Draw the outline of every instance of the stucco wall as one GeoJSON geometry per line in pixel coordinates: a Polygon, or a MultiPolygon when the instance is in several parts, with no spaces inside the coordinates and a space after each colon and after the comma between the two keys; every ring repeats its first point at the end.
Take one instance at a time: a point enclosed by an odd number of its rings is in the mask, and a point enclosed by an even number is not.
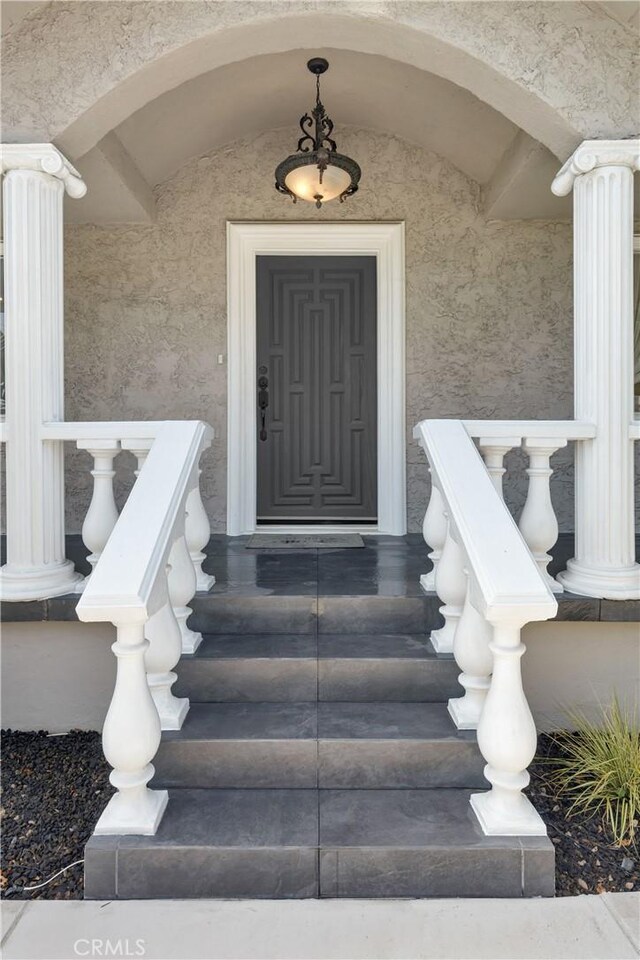
{"type": "MultiPolygon", "coordinates": [[[[55,623],[27,623],[4,623],[0,647],[2,655],[2,727],[14,729],[45,729],[55,733],[75,729],[101,729],[112,694],[115,675],[115,660],[110,648],[115,636],[111,624],[55,623]]],[[[637,693],[640,680],[640,637],[636,623],[551,622],[529,624],[522,633],[527,650],[522,662],[524,689],[539,730],[555,730],[567,725],[566,711],[577,709],[596,719],[602,706],[610,704],[614,694],[633,717],[639,709],[637,693]]]]}
{"type": "MultiPolygon", "coordinates": [[[[425,458],[409,438],[412,424],[425,417],[522,418],[570,418],[572,403],[571,226],[560,222],[485,222],[478,211],[479,188],[445,160],[396,138],[356,129],[338,129],[339,148],[359,159],[364,171],[361,192],[342,205],[332,204],[319,213],[310,204],[294,204],[274,192],[272,171],[294,139],[293,128],[237,142],[188,163],[157,189],[158,218],[154,226],[66,227],[66,419],[131,419],[202,418],[215,426],[217,438],[204,460],[204,499],[215,531],[225,530],[226,365],[217,365],[217,355],[226,352],[226,220],[405,220],[406,227],[408,490],[409,529],[419,529],[427,499],[425,458]]],[[[88,455],[73,452],[68,458],[69,531],[79,530],[89,499],[88,455]]],[[[560,454],[553,488],[562,530],[572,529],[570,452],[560,454]]],[[[121,456],[118,484],[120,494],[130,482],[132,463],[121,456]]],[[[508,497],[515,506],[521,504],[525,488],[520,470],[519,482],[509,484],[508,497]]]]}

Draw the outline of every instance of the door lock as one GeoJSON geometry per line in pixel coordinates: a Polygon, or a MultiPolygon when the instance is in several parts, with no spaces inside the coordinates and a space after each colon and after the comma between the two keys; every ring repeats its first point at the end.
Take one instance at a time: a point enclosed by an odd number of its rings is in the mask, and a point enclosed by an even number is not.
{"type": "Polygon", "coordinates": [[[260,412],[261,428],[259,434],[260,441],[267,441],[266,420],[266,410],[269,404],[268,385],[268,379],[264,374],[258,377],[258,407],[260,412]]]}

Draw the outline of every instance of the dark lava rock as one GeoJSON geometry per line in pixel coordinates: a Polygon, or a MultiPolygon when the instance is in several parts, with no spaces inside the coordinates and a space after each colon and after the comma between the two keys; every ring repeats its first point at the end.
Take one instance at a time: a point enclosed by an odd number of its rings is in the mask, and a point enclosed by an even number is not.
{"type": "Polygon", "coordinates": [[[83,897],[83,865],[79,864],[66,871],[45,886],[31,891],[24,891],[24,887],[41,883],[66,866],[83,858],[83,848],[113,790],[108,780],[109,767],[103,755],[100,733],[75,731],[63,736],[48,736],[46,732],[16,732],[8,730],[2,732],[2,838],[0,888],[4,898],[37,899],[77,899],[83,897]]]}
{"type": "Polygon", "coordinates": [[[555,847],[556,859],[556,896],[640,890],[639,859],[633,849],[614,846],[611,837],[607,835],[600,817],[569,816],[569,802],[549,785],[547,778],[551,770],[545,759],[558,755],[558,747],[550,737],[542,735],[539,739],[537,756],[530,768],[531,782],[526,792],[547,826],[549,836],[555,847]]]}

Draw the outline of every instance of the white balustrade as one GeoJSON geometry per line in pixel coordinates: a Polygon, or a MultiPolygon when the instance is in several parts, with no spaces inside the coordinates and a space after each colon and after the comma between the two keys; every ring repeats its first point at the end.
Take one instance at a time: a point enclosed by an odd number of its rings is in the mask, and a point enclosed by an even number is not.
{"type": "MultiPolygon", "coordinates": [[[[94,569],[118,519],[118,512],[113,489],[113,480],[115,473],[113,462],[121,449],[119,440],[102,439],[104,440],[77,440],[78,449],[85,450],[93,457],[94,465],[91,474],[94,480],[92,498],[82,528],[82,540],[90,552],[87,560],[94,569]]],[[[88,578],[77,587],[79,592],[85,589],[88,578]]]]}
{"type": "Polygon", "coordinates": [[[537,742],[536,728],[522,686],[521,659],[526,647],[520,642],[521,621],[503,622],[499,620],[493,623],[493,637],[490,647],[493,657],[493,675],[477,731],[478,744],[487,764],[483,773],[493,787],[489,792],[473,794],[469,800],[486,835],[540,835],[546,833],[546,828],[538,813],[522,791],[528,784],[530,779],[527,769],[535,754],[537,742]]]}
{"type": "Polygon", "coordinates": [[[109,802],[96,825],[95,834],[155,834],[168,800],[168,791],[150,790],[147,786],[155,771],[151,762],[157,751],[161,736],[160,719],[148,685],[145,669],[145,654],[149,644],[144,637],[144,625],[133,623],[116,624],[117,639],[112,648],[117,660],[117,672],[114,692],[104,725],[102,741],[105,757],[113,769],[109,779],[118,792],[109,802]]]}
{"type": "Polygon", "coordinates": [[[431,551],[428,555],[433,565],[431,570],[420,577],[420,584],[425,591],[435,591],[435,579],[437,567],[440,560],[446,539],[447,521],[444,511],[442,497],[439,491],[432,481],[429,502],[423,522],[423,537],[427,546],[431,547],[431,551]]]}
{"type": "Polygon", "coordinates": [[[442,599],[451,602],[455,597],[454,614],[448,618],[443,631],[452,623],[454,630],[452,649],[462,673],[460,679],[466,695],[449,700],[449,712],[459,729],[477,728],[478,745],[487,763],[484,771],[492,790],[471,795],[471,806],[484,832],[490,835],[545,835],[544,823],[522,791],[529,781],[527,769],[536,749],[536,730],[522,686],[521,659],[525,649],[519,638],[522,625],[554,617],[558,604],[499,493],[495,476],[491,478],[462,421],[427,420],[417,425],[413,433],[427,455],[433,478],[440,491],[449,522],[446,541],[436,578],[436,590],[442,599]],[[464,604],[460,615],[456,603],[464,604]]]}
{"type": "Polygon", "coordinates": [[[451,522],[448,518],[445,542],[441,558],[436,571],[435,584],[436,594],[445,602],[439,610],[445,621],[444,626],[431,632],[431,642],[437,653],[452,653],[454,637],[461,614],[466,592],[466,579],[464,571],[464,555],[454,537],[451,528],[451,522]]]}
{"type": "Polygon", "coordinates": [[[177,730],[181,728],[189,707],[189,698],[177,698],[170,689],[178,677],[173,671],[182,654],[182,635],[171,604],[168,599],[159,610],[148,619],[145,628],[145,636],[149,642],[145,657],[148,684],[158,712],[162,730],[177,730]]]}
{"type": "MultiPolygon", "coordinates": [[[[199,481],[188,494],[186,505],[185,537],[190,556],[193,563],[196,577],[196,591],[209,591],[215,583],[215,577],[204,572],[201,565],[206,558],[203,550],[207,545],[211,535],[209,519],[202,501],[199,481]]],[[[198,479],[202,475],[202,470],[198,468],[198,479]]]]}
{"type": "Polygon", "coordinates": [[[168,580],[169,594],[176,618],[181,632],[183,653],[194,653],[202,641],[201,633],[194,631],[188,627],[187,620],[192,611],[188,604],[196,592],[196,574],[184,534],[180,534],[173,544],[169,558],[170,570],[168,580]]]}
{"type": "Polygon", "coordinates": [[[463,697],[448,699],[448,710],[458,729],[477,729],[487,693],[489,689],[493,662],[491,651],[489,646],[492,638],[492,630],[485,617],[472,605],[468,574],[466,570],[467,588],[463,609],[454,635],[453,652],[456,662],[462,671],[459,677],[459,682],[466,692],[463,697]]]}
{"type": "Polygon", "coordinates": [[[478,441],[478,445],[483,457],[487,470],[498,493],[503,497],[503,477],[506,471],[504,465],[504,458],[509,451],[520,444],[520,437],[511,436],[511,437],[498,438],[480,437],[478,441]]]}
{"type": "Polygon", "coordinates": [[[529,478],[527,497],[519,522],[519,528],[538,565],[541,574],[553,592],[562,594],[563,586],[549,574],[547,568],[551,558],[548,552],[556,542],[558,537],[558,524],[550,493],[550,481],[553,471],[550,466],[550,458],[559,449],[566,446],[567,442],[545,438],[525,438],[522,445],[529,458],[529,466],[526,471],[529,478]]]}
{"type": "MultiPolygon", "coordinates": [[[[155,834],[167,803],[167,792],[147,788],[154,771],[152,761],[160,744],[161,730],[179,729],[189,706],[188,700],[174,697],[171,688],[176,678],[174,670],[182,651],[183,635],[172,606],[177,596],[184,623],[189,612],[186,603],[195,590],[195,573],[184,539],[186,500],[193,485],[201,450],[211,442],[212,430],[200,422],[167,422],[154,428],[155,438],[139,476],[90,577],[76,610],[81,621],[114,623],[118,637],[112,649],[117,658],[116,684],[102,734],[105,756],[113,768],[110,778],[117,791],[108,803],[96,827],[96,834],[155,834]]],[[[135,434],[129,429],[129,437],[135,441],[135,434]]]]}

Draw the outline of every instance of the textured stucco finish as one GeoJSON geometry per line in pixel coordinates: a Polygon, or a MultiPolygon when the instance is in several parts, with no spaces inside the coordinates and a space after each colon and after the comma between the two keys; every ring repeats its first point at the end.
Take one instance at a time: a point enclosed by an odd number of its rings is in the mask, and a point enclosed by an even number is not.
{"type": "Polygon", "coordinates": [[[636,90],[637,46],[635,34],[601,12],[579,2],[368,2],[309,0],[286,2],[121,2],[52,2],[21,20],[5,39],[3,54],[3,122],[7,140],[54,140],[74,158],[83,154],[111,129],[151,99],[206,70],[253,55],[295,49],[310,38],[323,45],[380,54],[427,69],[470,90],[564,158],[582,138],[631,135],[639,126],[636,90]]]}
{"type": "MultiPolygon", "coordinates": [[[[215,530],[224,531],[226,511],[226,365],[217,365],[217,354],[226,353],[226,220],[405,220],[406,232],[408,489],[410,529],[419,529],[427,500],[427,476],[424,455],[409,438],[413,423],[425,417],[524,419],[571,418],[572,403],[571,225],[555,222],[485,222],[478,211],[479,187],[443,159],[392,137],[354,129],[339,129],[339,147],[360,160],[364,173],[361,191],[344,205],[332,204],[319,213],[310,204],[294,204],[274,192],[271,173],[295,133],[289,128],[230,145],[189,163],[156,190],[158,217],[156,224],[117,227],[73,226],[66,227],[66,416],[67,420],[202,418],[215,426],[216,440],[204,458],[203,495],[215,530]]],[[[69,453],[67,477],[69,531],[79,530],[90,496],[87,454],[69,453]]],[[[573,529],[570,452],[559,453],[553,491],[563,529],[573,529]]],[[[127,454],[119,458],[118,495],[129,485],[133,463],[127,454]]],[[[512,505],[521,505],[526,487],[520,470],[507,491],[512,505]]]]}

